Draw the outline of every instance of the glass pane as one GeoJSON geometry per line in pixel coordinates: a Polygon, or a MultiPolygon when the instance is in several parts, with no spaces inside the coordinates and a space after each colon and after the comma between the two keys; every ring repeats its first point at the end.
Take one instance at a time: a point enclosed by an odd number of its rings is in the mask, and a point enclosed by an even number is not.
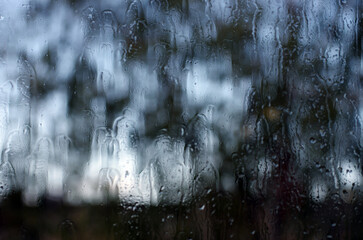
{"type": "Polygon", "coordinates": [[[363,234],[363,177],[361,161],[363,108],[361,83],[363,75],[362,40],[362,1],[286,0],[126,0],[122,1],[64,0],[0,0],[0,239],[360,239],[363,234]]]}

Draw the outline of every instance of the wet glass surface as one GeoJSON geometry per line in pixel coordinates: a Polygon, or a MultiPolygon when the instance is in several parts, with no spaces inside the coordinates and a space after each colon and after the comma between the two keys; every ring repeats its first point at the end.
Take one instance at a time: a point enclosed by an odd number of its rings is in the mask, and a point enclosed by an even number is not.
{"type": "Polygon", "coordinates": [[[362,131],[363,111],[361,82],[363,77],[362,38],[362,2],[358,0],[325,1],[321,0],[151,0],[100,1],[72,0],[0,0],[0,239],[362,239],[363,219],[362,131]]]}

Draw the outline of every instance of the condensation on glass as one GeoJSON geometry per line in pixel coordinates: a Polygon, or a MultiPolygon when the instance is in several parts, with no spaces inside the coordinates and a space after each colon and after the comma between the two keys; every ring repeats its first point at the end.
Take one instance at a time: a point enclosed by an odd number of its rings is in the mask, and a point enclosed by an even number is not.
{"type": "MultiPolygon", "coordinates": [[[[19,196],[22,209],[37,209],[49,201],[67,205],[68,217],[61,217],[53,233],[66,239],[86,238],[88,230],[84,230],[81,218],[72,219],[71,209],[92,208],[110,206],[120,216],[108,219],[100,232],[117,239],[356,239],[362,236],[363,217],[362,132],[363,112],[361,82],[363,76],[362,39],[362,3],[358,0],[325,1],[321,0],[196,0],[54,1],[0,0],[0,202],[4,207],[14,195],[19,196]]],[[[33,226],[31,233],[46,238],[41,229],[33,226]]],[[[0,237],[10,237],[12,232],[5,227],[0,232],[0,237]]]]}

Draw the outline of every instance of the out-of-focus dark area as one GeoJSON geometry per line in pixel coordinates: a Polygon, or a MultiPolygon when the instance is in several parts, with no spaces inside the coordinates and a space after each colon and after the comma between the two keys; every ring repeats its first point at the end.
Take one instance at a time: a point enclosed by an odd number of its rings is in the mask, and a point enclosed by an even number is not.
{"type": "Polygon", "coordinates": [[[361,80],[363,76],[362,39],[362,2],[358,0],[327,1],[323,0],[205,0],[149,0],[102,1],[0,0],[0,239],[361,239],[363,226],[362,124],[363,112],[361,80]]]}

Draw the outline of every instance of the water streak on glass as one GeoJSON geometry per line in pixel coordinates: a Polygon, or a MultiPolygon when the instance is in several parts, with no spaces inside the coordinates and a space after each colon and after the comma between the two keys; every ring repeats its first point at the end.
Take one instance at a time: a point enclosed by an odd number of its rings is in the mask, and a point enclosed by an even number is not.
{"type": "Polygon", "coordinates": [[[0,238],[9,239],[24,237],[35,238],[88,239],[93,238],[133,239],[359,239],[362,234],[363,174],[362,170],[363,104],[361,81],[363,77],[362,38],[362,3],[358,0],[339,0],[335,1],[313,0],[300,1],[294,0],[127,0],[123,1],[47,0],[0,0],[0,238]],[[33,225],[30,216],[39,216],[43,219],[33,225]]]}

